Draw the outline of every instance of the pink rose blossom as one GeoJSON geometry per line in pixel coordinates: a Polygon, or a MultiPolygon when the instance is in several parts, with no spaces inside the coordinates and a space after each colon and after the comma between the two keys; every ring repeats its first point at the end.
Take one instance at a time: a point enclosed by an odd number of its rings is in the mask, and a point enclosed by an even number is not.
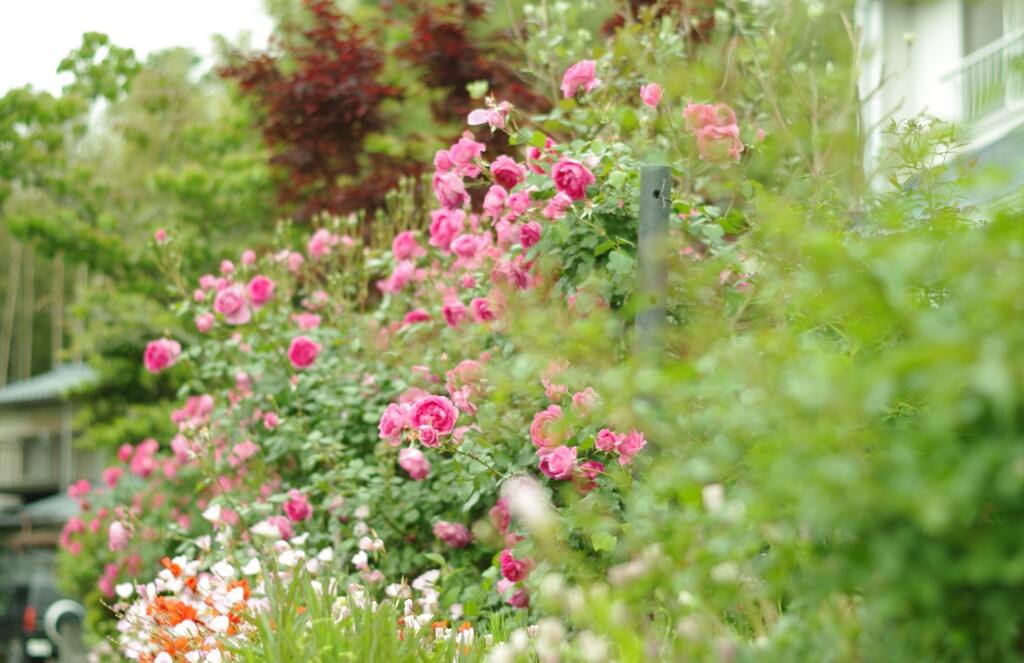
{"type": "Polygon", "coordinates": [[[296,369],[305,369],[313,364],[321,350],[322,346],[305,335],[301,335],[296,337],[292,340],[288,349],[288,356],[289,360],[296,369]]]}
{"type": "Polygon", "coordinates": [[[119,551],[126,548],[131,537],[129,530],[119,521],[113,521],[109,527],[108,532],[108,537],[109,549],[112,551],[119,551]]]}
{"type": "Polygon", "coordinates": [[[542,448],[538,453],[542,454],[539,463],[539,469],[547,476],[553,479],[560,480],[565,480],[571,478],[577,455],[577,448],[563,445],[557,447],[549,452],[542,448]]]}
{"type": "Polygon", "coordinates": [[[252,249],[248,249],[242,252],[241,260],[242,264],[247,265],[252,265],[256,263],[257,259],[256,253],[252,249]]]}
{"type": "Polygon", "coordinates": [[[723,127],[709,126],[699,132],[697,136],[698,152],[701,159],[715,162],[736,161],[740,159],[744,148],[739,136],[739,127],[734,125],[723,127]]]}
{"type": "Polygon", "coordinates": [[[472,542],[472,535],[468,529],[464,525],[441,520],[434,524],[433,529],[433,534],[449,545],[455,548],[461,548],[466,547],[472,542]]]}
{"type": "Polygon", "coordinates": [[[565,72],[561,86],[561,90],[565,98],[570,98],[576,95],[581,86],[585,92],[590,92],[600,84],[600,80],[595,78],[596,62],[593,60],[584,60],[573,65],[565,72]]]}
{"type": "Polygon", "coordinates": [[[424,426],[434,429],[440,435],[450,434],[454,428],[459,412],[449,398],[431,395],[417,400],[410,409],[410,424],[417,428],[424,426]]]}
{"type": "Polygon", "coordinates": [[[435,173],[433,180],[433,188],[437,199],[439,203],[443,208],[453,210],[458,208],[470,201],[470,196],[466,191],[465,184],[460,176],[451,171],[444,173],[435,173]]]}
{"type": "Polygon", "coordinates": [[[410,325],[430,321],[430,315],[426,310],[419,308],[408,312],[403,321],[403,325],[410,325]]]}
{"type": "Polygon", "coordinates": [[[332,247],[337,246],[341,239],[336,234],[332,234],[328,229],[322,228],[315,232],[309,240],[307,248],[309,255],[317,258],[329,256],[332,247]]]}
{"type": "Polygon", "coordinates": [[[416,431],[417,438],[420,443],[426,447],[436,448],[440,446],[440,440],[437,431],[431,427],[425,425],[417,428],[416,431]]]}
{"type": "Polygon", "coordinates": [[[541,238],[542,228],[538,222],[529,222],[524,224],[520,228],[520,242],[524,249],[528,249],[539,242],[541,238]]]}
{"type": "Polygon", "coordinates": [[[513,217],[517,218],[526,212],[529,208],[531,203],[529,190],[525,190],[514,193],[508,198],[507,203],[512,213],[509,218],[513,217]]]}
{"type": "Polygon", "coordinates": [[[542,212],[543,216],[553,221],[561,218],[565,216],[568,210],[572,205],[572,199],[564,193],[560,192],[550,199],[542,212]]]}
{"type": "Polygon", "coordinates": [[[451,161],[456,172],[460,175],[466,175],[470,177],[476,177],[480,172],[479,168],[474,164],[474,160],[480,157],[486,149],[485,145],[474,140],[471,133],[466,132],[456,144],[452,145],[448,152],[448,156],[451,161]]]}
{"type": "Polygon", "coordinates": [[[274,430],[279,424],[279,419],[275,412],[266,412],[263,417],[263,421],[264,427],[268,430],[274,430]]]}
{"type": "Polygon", "coordinates": [[[696,134],[700,131],[710,126],[725,127],[737,124],[737,119],[735,114],[729,106],[720,103],[712,105],[689,103],[682,113],[687,125],[687,129],[696,134]]]}
{"type": "Polygon", "coordinates": [[[465,226],[466,218],[465,212],[461,210],[442,209],[431,212],[432,220],[429,228],[430,236],[429,244],[438,248],[445,253],[449,253],[452,240],[461,233],[465,226]]]}
{"type": "Polygon", "coordinates": [[[490,170],[497,184],[509,191],[526,179],[526,169],[509,157],[505,155],[500,155],[490,164],[490,170]]]}
{"type": "Polygon", "coordinates": [[[641,86],[640,93],[641,100],[650,108],[654,108],[658,106],[662,98],[662,88],[656,83],[652,83],[647,85],[641,86]]]}
{"type": "Polygon", "coordinates": [[[499,288],[514,289],[526,289],[529,284],[529,278],[526,272],[517,263],[507,260],[503,260],[496,262],[490,273],[490,277],[493,284],[499,288]]]}
{"type": "Polygon", "coordinates": [[[409,426],[409,406],[406,404],[393,404],[389,404],[382,416],[379,425],[379,435],[380,439],[388,440],[392,446],[399,446],[402,432],[409,426]]]}
{"type": "Polygon", "coordinates": [[[239,461],[244,462],[256,455],[259,451],[259,446],[251,440],[246,440],[237,444],[232,447],[232,453],[237,457],[239,461]]]}
{"type": "Polygon", "coordinates": [[[476,235],[468,234],[462,234],[452,240],[450,247],[451,251],[464,260],[472,260],[476,255],[478,251],[478,240],[476,235]]]}
{"type": "Polygon", "coordinates": [[[176,341],[166,338],[162,338],[157,340],[149,342],[146,347],[144,354],[144,364],[146,369],[152,373],[156,374],[167,368],[172,366],[176,363],[181,351],[181,345],[176,341]]]}
{"type": "Polygon", "coordinates": [[[271,525],[277,528],[280,535],[280,538],[284,540],[292,538],[294,535],[294,530],[288,518],[283,516],[270,516],[265,520],[271,525]]]}
{"type": "Polygon", "coordinates": [[[559,425],[562,420],[563,413],[560,405],[551,405],[545,410],[536,414],[530,426],[531,442],[542,451],[553,449],[569,438],[571,433],[568,428],[559,425]]]}
{"type": "Polygon", "coordinates": [[[586,188],[590,185],[595,183],[596,179],[592,172],[581,163],[573,160],[562,160],[552,168],[552,177],[558,191],[565,194],[572,200],[581,200],[586,198],[586,188]]]}
{"type": "Polygon", "coordinates": [[[600,473],[604,472],[605,468],[602,463],[595,461],[585,461],[578,466],[579,476],[574,476],[574,481],[580,491],[587,492],[594,489],[597,485],[594,481],[600,473]]]}
{"type": "Polygon", "coordinates": [[[431,469],[431,465],[422,452],[417,449],[411,448],[402,448],[399,453],[398,465],[410,475],[413,480],[422,480],[427,477],[431,469]]]}
{"type": "Polygon", "coordinates": [[[217,278],[211,274],[206,274],[199,278],[199,282],[200,288],[206,290],[211,289],[216,287],[217,282],[217,278]]]}
{"type": "Polygon", "coordinates": [[[598,433],[595,439],[595,447],[600,450],[605,452],[612,453],[617,450],[624,437],[608,429],[601,429],[598,433]]]}
{"type": "Polygon", "coordinates": [[[488,300],[483,298],[476,298],[471,301],[470,306],[475,320],[479,322],[483,322],[496,319],[496,315],[492,309],[488,300]]]}
{"type": "Polygon", "coordinates": [[[305,330],[316,329],[321,323],[322,317],[317,314],[303,312],[298,314],[292,314],[291,317],[298,325],[300,329],[305,330]]]}
{"type": "Polygon", "coordinates": [[[591,413],[597,406],[600,402],[600,396],[590,387],[572,395],[572,411],[579,416],[585,416],[591,413]]]}
{"type": "Polygon", "coordinates": [[[123,474],[123,470],[118,467],[109,467],[104,470],[102,475],[104,483],[110,488],[115,488],[123,474]]]}
{"type": "Polygon", "coordinates": [[[456,327],[465,319],[467,312],[467,307],[458,299],[453,297],[449,297],[444,300],[442,308],[442,314],[447,324],[451,327],[456,327]]]}
{"type": "Polygon", "coordinates": [[[195,324],[198,331],[205,334],[212,330],[215,322],[215,317],[212,313],[206,312],[196,317],[195,324]]]}
{"type": "Polygon", "coordinates": [[[392,243],[392,251],[397,261],[408,260],[425,256],[427,251],[417,242],[413,231],[404,231],[396,235],[392,243]]]}
{"type": "Polygon", "coordinates": [[[222,274],[226,276],[231,274],[235,272],[235,267],[233,263],[229,260],[222,260],[220,264],[220,270],[222,274]]]}
{"type": "Polygon", "coordinates": [[[170,446],[178,463],[183,465],[190,459],[190,444],[188,440],[180,434],[178,434],[171,441],[170,446]]]}
{"type": "Polygon", "coordinates": [[[168,238],[168,234],[166,230],[162,228],[159,229],[154,232],[154,239],[158,244],[162,244],[166,242],[168,238]]]}
{"type": "Polygon", "coordinates": [[[219,291],[214,302],[214,311],[223,315],[227,323],[233,325],[245,324],[251,320],[251,311],[248,305],[245,290],[241,284],[233,284],[219,291]]]}
{"type": "Polygon", "coordinates": [[[490,187],[484,199],[483,208],[485,215],[497,220],[501,215],[504,203],[508,197],[508,193],[502,186],[495,184],[490,187]]]}
{"type": "Polygon", "coordinates": [[[449,153],[448,150],[439,149],[435,154],[434,161],[435,170],[441,172],[446,172],[452,169],[454,165],[449,153]]]}
{"type": "Polygon", "coordinates": [[[254,307],[258,309],[265,305],[274,295],[275,284],[273,280],[263,275],[257,275],[250,280],[247,286],[250,301],[254,307]]]}
{"type": "Polygon", "coordinates": [[[307,496],[293,489],[288,492],[289,499],[284,505],[284,509],[287,516],[291,522],[301,522],[307,520],[312,514],[312,507],[307,500],[307,496]]]}
{"type": "Polygon", "coordinates": [[[646,441],[642,433],[632,429],[620,442],[618,446],[619,460],[620,465],[626,465],[630,463],[635,455],[641,451],[646,445],[646,441]]]}
{"type": "Polygon", "coordinates": [[[525,558],[521,560],[515,559],[512,549],[504,549],[499,555],[499,563],[502,576],[509,581],[515,583],[525,580],[536,566],[530,558],[525,558]]]}
{"type": "Polygon", "coordinates": [[[496,502],[495,506],[490,509],[489,516],[494,527],[500,532],[507,533],[509,528],[511,518],[508,506],[508,499],[503,497],[496,502]]]}
{"type": "Polygon", "coordinates": [[[526,167],[533,172],[539,174],[544,174],[544,170],[538,164],[542,162],[547,163],[551,163],[551,158],[546,154],[552,154],[558,144],[549,137],[546,137],[543,150],[532,145],[526,148],[526,159],[527,157],[526,167]]]}
{"type": "Polygon", "coordinates": [[[119,446],[117,454],[118,459],[123,463],[128,462],[132,456],[134,448],[131,444],[126,443],[119,446]]]}
{"type": "Polygon", "coordinates": [[[195,289],[193,292],[193,299],[196,303],[200,303],[206,300],[207,294],[201,289],[195,289]]]}

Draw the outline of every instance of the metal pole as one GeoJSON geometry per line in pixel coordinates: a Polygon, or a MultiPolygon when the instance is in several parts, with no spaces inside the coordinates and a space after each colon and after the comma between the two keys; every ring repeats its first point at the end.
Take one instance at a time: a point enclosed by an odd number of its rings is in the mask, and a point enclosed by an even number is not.
{"type": "Polygon", "coordinates": [[[646,165],[641,167],[637,266],[638,274],[635,354],[649,354],[653,358],[660,358],[664,350],[664,327],[666,322],[668,222],[671,205],[671,169],[664,165],[646,165]]]}

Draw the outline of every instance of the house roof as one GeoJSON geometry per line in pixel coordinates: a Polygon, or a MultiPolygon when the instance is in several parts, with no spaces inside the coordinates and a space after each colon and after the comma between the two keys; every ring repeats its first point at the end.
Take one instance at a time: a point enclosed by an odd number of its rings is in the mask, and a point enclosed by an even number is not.
{"type": "Polygon", "coordinates": [[[72,517],[80,514],[81,510],[76,500],[68,496],[66,492],[61,492],[0,514],[0,527],[18,527],[26,520],[35,525],[62,524],[72,517]]]}
{"type": "Polygon", "coordinates": [[[0,389],[0,406],[59,401],[66,392],[76,387],[83,385],[95,377],[95,372],[86,365],[64,364],[52,371],[21,381],[10,384],[0,389]]]}

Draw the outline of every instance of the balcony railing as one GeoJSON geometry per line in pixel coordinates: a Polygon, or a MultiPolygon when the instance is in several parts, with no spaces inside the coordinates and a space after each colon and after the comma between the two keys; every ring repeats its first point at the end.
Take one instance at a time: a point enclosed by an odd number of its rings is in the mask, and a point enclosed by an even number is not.
{"type": "Polygon", "coordinates": [[[947,75],[944,79],[959,82],[962,105],[962,120],[977,133],[991,128],[1024,110],[1024,28],[1020,28],[981,48],[964,58],[956,70],[947,75]]]}

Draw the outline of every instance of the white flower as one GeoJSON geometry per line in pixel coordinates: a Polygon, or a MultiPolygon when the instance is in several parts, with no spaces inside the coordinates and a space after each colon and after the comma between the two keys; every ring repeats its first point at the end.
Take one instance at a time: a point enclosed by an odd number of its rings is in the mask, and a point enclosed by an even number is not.
{"type": "Polygon", "coordinates": [[[230,625],[230,619],[225,615],[219,615],[208,622],[210,629],[217,633],[225,633],[228,629],[230,625]]]}
{"type": "Polygon", "coordinates": [[[235,568],[231,564],[223,560],[216,563],[211,567],[211,571],[218,576],[222,578],[230,578],[235,576],[236,572],[235,568]]]}
{"type": "Polygon", "coordinates": [[[702,498],[705,509],[709,512],[714,512],[720,510],[724,504],[724,487],[720,484],[716,483],[707,485],[702,488],[702,498]]]}
{"type": "Polygon", "coordinates": [[[222,511],[222,507],[219,505],[212,505],[205,510],[202,514],[205,519],[211,522],[215,522],[221,520],[222,511]]]}
{"type": "Polygon", "coordinates": [[[368,568],[368,556],[365,551],[361,551],[354,555],[351,560],[356,567],[360,569],[364,569],[368,568]]]}
{"type": "Polygon", "coordinates": [[[115,586],[115,592],[117,596],[123,599],[127,599],[133,594],[134,590],[134,585],[131,583],[122,583],[115,586]]]}
{"type": "Polygon", "coordinates": [[[246,575],[254,575],[260,573],[261,567],[258,559],[254,557],[242,568],[242,572],[246,575]]]}
{"type": "Polygon", "coordinates": [[[321,561],[327,563],[333,561],[334,557],[334,553],[332,548],[326,547],[317,554],[317,558],[321,561]]]}
{"type": "Polygon", "coordinates": [[[192,638],[198,636],[198,628],[195,622],[191,620],[184,620],[173,627],[172,628],[172,632],[179,637],[185,637],[192,638]]]}
{"type": "Polygon", "coordinates": [[[154,659],[154,663],[174,663],[172,658],[166,651],[160,651],[154,659]]]}

